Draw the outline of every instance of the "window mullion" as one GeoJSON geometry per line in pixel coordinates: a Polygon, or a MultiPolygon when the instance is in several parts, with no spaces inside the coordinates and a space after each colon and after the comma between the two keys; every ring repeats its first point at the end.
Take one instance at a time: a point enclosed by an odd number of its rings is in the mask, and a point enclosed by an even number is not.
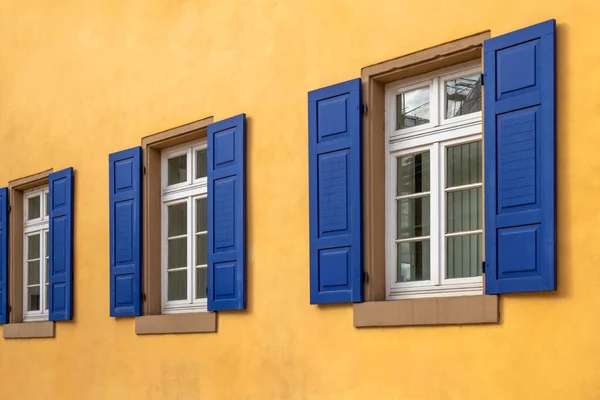
{"type": "Polygon", "coordinates": [[[387,266],[385,275],[386,281],[386,300],[390,295],[393,283],[397,281],[397,253],[395,240],[396,236],[394,232],[397,230],[396,200],[391,200],[395,197],[392,193],[396,193],[395,183],[397,180],[397,170],[395,164],[397,160],[396,156],[388,152],[386,155],[386,175],[389,179],[386,185],[386,215],[390,216],[386,220],[385,251],[387,260],[386,265],[387,266]]]}
{"type": "Polygon", "coordinates": [[[188,196],[187,203],[188,210],[187,229],[188,234],[187,238],[188,242],[187,250],[188,248],[187,257],[187,297],[188,303],[192,303],[193,299],[192,298],[192,273],[193,253],[193,235],[192,231],[193,211],[192,198],[188,196]]]}
{"type": "MultiPolygon", "coordinates": [[[[39,270],[40,277],[39,281],[40,285],[40,312],[44,314],[45,306],[45,278],[44,274],[45,256],[45,234],[44,230],[40,230],[40,258],[38,270],[39,270]]],[[[42,204],[42,213],[44,213],[44,208],[42,204]]]]}
{"type": "Polygon", "coordinates": [[[440,147],[439,143],[434,143],[431,148],[431,153],[430,160],[431,164],[430,169],[430,185],[431,195],[430,202],[431,206],[430,211],[430,234],[431,238],[430,253],[430,272],[431,280],[434,285],[440,285],[441,281],[442,254],[440,244],[440,226],[441,214],[440,187],[441,183],[440,174],[441,169],[440,162],[440,147]]]}
{"type": "Polygon", "coordinates": [[[440,114],[440,84],[439,86],[440,79],[437,77],[435,77],[432,82],[432,86],[430,104],[430,108],[433,126],[439,126],[441,121],[440,114]]]}

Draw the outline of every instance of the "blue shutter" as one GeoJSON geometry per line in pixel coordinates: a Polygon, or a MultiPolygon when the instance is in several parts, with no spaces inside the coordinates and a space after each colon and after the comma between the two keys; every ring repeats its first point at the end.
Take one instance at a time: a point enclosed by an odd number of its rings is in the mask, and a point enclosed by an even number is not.
{"type": "Polygon", "coordinates": [[[50,174],[49,179],[49,289],[49,319],[53,321],[72,319],[73,281],[73,168],[69,168],[50,174]]]}
{"type": "Polygon", "coordinates": [[[0,324],[4,324],[8,322],[8,242],[8,188],[0,188],[0,324]]]}
{"type": "Polygon", "coordinates": [[[109,155],[110,250],[110,317],[141,316],[141,273],[142,251],[142,152],[141,147],[136,147],[109,155]]]}
{"type": "Polygon", "coordinates": [[[216,122],[208,126],[208,310],[212,311],[245,309],[246,303],[246,137],[246,115],[242,114],[223,121],[216,122]]]}
{"type": "Polygon", "coordinates": [[[309,130],[309,191],[310,227],[310,304],[357,302],[362,301],[363,292],[362,281],[362,196],[361,173],[361,79],[357,79],[309,92],[308,96],[309,130]]]}
{"type": "Polygon", "coordinates": [[[555,148],[556,144],[555,119],[555,21],[552,20],[488,40],[484,44],[485,85],[484,90],[485,209],[486,293],[491,294],[556,290],[556,237],[555,148]]]}

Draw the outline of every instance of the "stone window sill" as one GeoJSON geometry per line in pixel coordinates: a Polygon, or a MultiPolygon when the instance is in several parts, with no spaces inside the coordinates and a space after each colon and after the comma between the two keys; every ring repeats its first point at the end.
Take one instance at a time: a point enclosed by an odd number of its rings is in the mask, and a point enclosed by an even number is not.
{"type": "Polygon", "coordinates": [[[137,335],[177,334],[188,333],[211,333],[217,331],[217,313],[213,312],[196,312],[192,313],[141,316],[135,318],[135,330],[137,335]]]}
{"type": "Polygon", "coordinates": [[[353,310],[354,318],[354,326],[358,328],[371,327],[402,326],[445,325],[480,324],[495,324],[500,322],[499,313],[499,301],[498,296],[490,295],[477,295],[473,296],[446,297],[367,302],[354,304],[353,310]]]}
{"type": "Polygon", "coordinates": [[[42,321],[38,322],[11,323],[3,325],[3,337],[6,339],[21,339],[44,338],[55,338],[55,322],[51,321],[42,321]]]}

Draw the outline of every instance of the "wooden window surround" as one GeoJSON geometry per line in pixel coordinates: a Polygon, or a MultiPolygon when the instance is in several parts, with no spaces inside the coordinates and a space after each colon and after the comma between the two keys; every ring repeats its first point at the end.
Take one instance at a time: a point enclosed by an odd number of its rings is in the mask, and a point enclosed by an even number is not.
{"type": "Polygon", "coordinates": [[[11,206],[9,228],[9,303],[10,307],[9,318],[9,323],[3,326],[3,335],[5,339],[28,338],[55,338],[55,321],[23,322],[23,232],[23,194],[26,190],[41,186],[48,185],[49,176],[54,170],[49,170],[9,182],[9,197],[11,206]]]}
{"type": "Polygon", "coordinates": [[[188,142],[194,141],[206,137],[208,125],[213,122],[213,118],[210,117],[142,138],[142,144],[144,164],[143,195],[143,245],[142,284],[144,295],[143,316],[135,318],[135,329],[137,335],[155,334],[217,332],[217,312],[199,312],[163,315],[161,311],[162,294],[161,287],[161,150],[188,142]]]}
{"type": "Polygon", "coordinates": [[[490,37],[491,32],[487,31],[364,68],[361,72],[363,96],[363,100],[367,105],[368,114],[363,118],[363,162],[364,235],[365,269],[369,275],[365,286],[365,303],[354,303],[354,326],[361,327],[461,324],[499,323],[499,301],[498,296],[485,295],[437,298],[429,298],[386,301],[385,269],[385,214],[380,210],[385,210],[385,104],[385,84],[434,71],[443,68],[482,58],[483,41],[490,37]]]}

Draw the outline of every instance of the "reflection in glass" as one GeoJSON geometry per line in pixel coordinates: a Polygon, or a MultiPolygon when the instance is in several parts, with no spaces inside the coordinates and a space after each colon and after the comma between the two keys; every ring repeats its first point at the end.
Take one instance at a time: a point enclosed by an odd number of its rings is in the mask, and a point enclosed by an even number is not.
{"type": "Polygon", "coordinates": [[[200,198],[195,200],[196,208],[196,232],[203,232],[207,230],[207,198],[200,198]]]}
{"type": "Polygon", "coordinates": [[[397,239],[403,239],[415,237],[428,236],[430,233],[430,200],[429,196],[397,200],[397,239]]]}
{"type": "Polygon", "coordinates": [[[207,287],[207,268],[200,267],[202,268],[196,268],[196,298],[198,299],[207,297],[206,289],[207,287]]]}
{"type": "Polygon", "coordinates": [[[32,220],[40,218],[41,214],[40,216],[41,199],[39,195],[34,197],[30,197],[28,200],[28,220],[32,220]]]}
{"type": "Polygon", "coordinates": [[[27,310],[30,311],[39,311],[40,309],[40,286],[38,285],[39,286],[28,287],[27,290],[27,310]]]}
{"type": "Polygon", "coordinates": [[[481,111],[481,98],[482,94],[481,77],[480,73],[446,81],[445,90],[445,113],[447,119],[481,111]]]}
{"type": "Polygon", "coordinates": [[[200,150],[196,151],[196,169],[195,178],[197,179],[202,178],[207,176],[207,149],[202,149],[204,150],[200,150]]]}
{"type": "Polygon", "coordinates": [[[448,146],[446,154],[446,186],[447,188],[482,182],[482,141],[478,141],[449,147],[448,146]]]}
{"type": "Polygon", "coordinates": [[[40,234],[36,234],[28,236],[28,255],[27,259],[32,260],[40,258],[40,234]]]}
{"type": "Polygon", "coordinates": [[[397,282],[406,282],[428,280],[430,279],[430,245],[429,240],[422,240],[424,241],[405,242],[397,243],[397,282]]]}
{"type": "Polygon", "coordinates": [[[446,233],[453,233],[478,230],[482,228],[482,212],[481,208],[482,190],[481,186],[476,188],[447,192],[446,233]]]}
{"type": "Polygon", "coordinates": [[[481,233],[471,235],[448,237],[446,244],[447,249],[446,276],[447,279],[457,278],[474,277],[482,275],[482,271],[481,267],[482,261],[482,252],[481,233]]]}
{"type": "Polygon", "coordinates": [[[185,235],[187,232],[187,203],[181,203],[169,206],[168,207],[168,237],[173,237],[181,235],[185,235]]]}
{"type": "Polygon", "coordinates": [[[167,276],[167,299],[170,301],[179,300],[183,300],[187,299],[187,270],[180,270],[178,271],[168,271],[167,276]]]}
{"type": "Polygon", "coordinates": [[[172,239],[168,241],[168,262],[167,269],[183,268],[187,266],[187,238],[180,238],[176,239],[172,239]]]}
{"type": "Polygon", "coordinates": [[[396,195],[401,196],[418,193],[427,192],[430,190],[430,156],[429,152],[425,152],[414,154],[403,156],[397,158],[397,184],[396,195]]]}
{"type": "Polygon", "coordinates": [[[430,89],[429,86],[417,89],[396,95],[396,130],[404,129],[421,125],[426,124],[430,122],[430,89]]]}
{"type": "Polygon", "coordinates": [[[196,265],[207,265],[207,234],[200,234],[196,236],[196,265]]]}
{"type": "Polygon", "coordinates": [[[173,185],[178,183],[187,182],[187,155],[183,154],[183,155],[178,156],[168,159],[167,167],[168,171],[168,178],[167,185],[173,185]]]}

